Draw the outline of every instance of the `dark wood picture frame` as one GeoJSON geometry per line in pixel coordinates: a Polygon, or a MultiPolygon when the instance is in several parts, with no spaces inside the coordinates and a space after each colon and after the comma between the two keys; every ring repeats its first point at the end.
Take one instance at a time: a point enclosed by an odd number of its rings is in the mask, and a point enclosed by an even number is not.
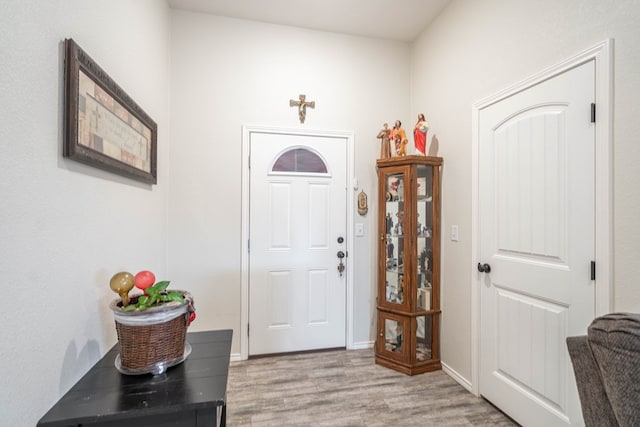
{"type": "Polygon", "coordinates": [[[65,89],[64,133],[63,156],[123,176],[150,184],[157,184],[157,125],[102,69],[96,62],[71,39],[65,39],[65,89]]]}

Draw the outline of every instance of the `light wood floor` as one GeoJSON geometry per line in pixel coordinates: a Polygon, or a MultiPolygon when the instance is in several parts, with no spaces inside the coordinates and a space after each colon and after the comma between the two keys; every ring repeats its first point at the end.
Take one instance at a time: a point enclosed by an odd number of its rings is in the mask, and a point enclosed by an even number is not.
{"type": "Polygon", "coordinates": [[[232,427],[253,426],[477,426],[513,426],[517,425],[485,400],[474,396],[443,372],[438,371],[415,376],[408,376],[374,364],[373,350],[358,350],[352,351],[338,350],[324,352],[277,356],[232,363],[229,372],[227,400],[227,424],[232,427]]]}

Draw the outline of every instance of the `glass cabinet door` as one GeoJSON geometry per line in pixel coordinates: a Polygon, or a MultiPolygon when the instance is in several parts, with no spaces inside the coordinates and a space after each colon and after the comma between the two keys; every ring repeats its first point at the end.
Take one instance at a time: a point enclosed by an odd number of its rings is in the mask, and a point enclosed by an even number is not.
{"type": "Polygon", "coordinates": [[[416,285],[416,307],[417,311],[427,311],[432,310],[432,289],[433,253],[433,194],[431,194],[433,181],[433,167],[428,165],[417,165],[417,194],[416,201],[417,223],[416,236],[417,244],[415,245],[416,251],[416,279],[414,282],[416,285]]]}
{"type": "Polygon", "coordinates": [[[410,339],[411,335],[409,318],[389,313],[380,312],[378,319],[379,336],[378,337],[378,351],[387,355],[387,357],[404,361],[408,361],[410,353],[410,339]]]}
{"type": "Polygon", "coordinates": [[[416,331],[415,362],[421,362],[431,360],[433,357],[433,338],[432,315],[417,316],[415,320],[416,324],[416,331]]]}
{"type": "Polygon", "coordinates": [[[405,271],[404,258],[406,230],[405,225],[405,175],[401,173],[392,173],[385,176],[386,204],[384,221],[385,227],[383,236],[385,256],[385,290],[384,301],[387,303],[405,305],[407,299],[404,275],[405,271]]]}

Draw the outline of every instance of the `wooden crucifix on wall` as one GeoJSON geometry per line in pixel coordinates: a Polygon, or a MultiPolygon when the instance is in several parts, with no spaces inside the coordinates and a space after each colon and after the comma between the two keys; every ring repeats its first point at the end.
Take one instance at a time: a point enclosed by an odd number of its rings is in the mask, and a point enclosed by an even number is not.
{"type": "Polygon", "coordinates": [[[304,123],[306,115],[306,107],[315,108],[315,101],[306,101],[306,95],[300,93],[298,101],[291,99],[290,102],[290,107],[298,106],[298,111],[300,123],[304,123]]]}

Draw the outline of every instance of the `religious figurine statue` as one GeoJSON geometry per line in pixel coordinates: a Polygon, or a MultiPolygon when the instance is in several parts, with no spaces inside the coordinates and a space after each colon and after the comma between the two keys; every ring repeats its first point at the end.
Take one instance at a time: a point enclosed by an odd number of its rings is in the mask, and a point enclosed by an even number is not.
{"type": "Polygon", "coordinates": [[[404,226],[404,212],[401,211],[396,214],[396,215],[398,219],[398,225],[397,223],[398,229],[398,235],[402,235],[403,234],[404,226]]]}
{"type": "Polygon", "coordinates": [[[424,272],[426,272],[428,267],[427,260],[427,252],[426,247],[419,255],[419,271],[424,272]]]}
{"type": "Polygon", "coordinates": [[[380,158],[383,159],[390,158],[391,156],[390,140],[391,134],[391,130],[388,126],[388,123],[384,123],[383,128],[376,137],[381,140],[381,149],[380,158]]]}
{"type": "Polygon", "coordinates": [[[418,119],[414,127],[414,143],[416,150],[418,154],[426,155],[426,142],[427,132],[429,128],[423,113],[418,114],[418,119]]]}
{"type": "Polygon", "coordinates": [[[408,144],[408,140],[406,136],[406,132],[404,130],[401,126],[401,121],[397,119],[392,130],[392,136],[394,141],[395,147],[395,152],[396,156],[406,156],[406,145],[408,144]]]}

